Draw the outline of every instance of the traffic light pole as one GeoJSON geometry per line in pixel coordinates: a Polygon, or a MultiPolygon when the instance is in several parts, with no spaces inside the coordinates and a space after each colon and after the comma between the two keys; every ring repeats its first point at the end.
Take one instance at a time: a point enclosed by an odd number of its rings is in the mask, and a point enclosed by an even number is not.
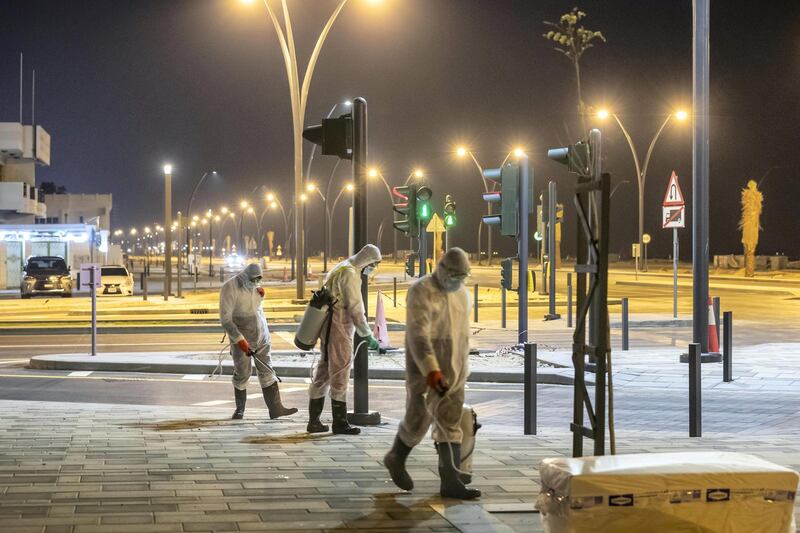
{"type": "Polygon", "coordinates": [[[544,320],[553,320],[562,318],[556,312],[556,227],[557,223],[556,216],[557,196],[556,183],[551,180],[548,185],[548,191],[547,198],[548,202],[547,209],[548,213],[547,232],[548,278],[549,287],[548,291],[549,295],[549,311],[544,320]]]}
{"type": "MultiPolygon", "coordinates": [[[[353,143],[352,166],[354,189],[353,193],[354,249],[359,250],[367,244],[367,166],[368,162],[367,103],[364,98],[354,98],[352,105],[353,129],[353,143]]],[[[350,422],[357,425],[380,425],[380,412],[369,412],[368,355],[368,347],[364,339],[355,333],[354,344],[356,350],[354,361],[354,410],[347,416],[350,422]]],[[[365,310],[368,310],[368,277],[361,272],[361,292],[365,310]]]]}
{"type": "Polygon", "coordinates": [[[421,225],[420,228],[420,234],[418,239],[419,247],[419,256],[420,264],[419,268],[420,278],[427,274],[427,235],[426,228],[421,225]]]}
{"type": "Polygon", "coordinates": [[[518,342],[522,344],[528,342],[528,289],[527,285],[529,230],[529,192],[531,185],[529,163],[527,155],[524,155],[518,159],[519,169],[518,200],[519,204],[518,249],[519,270],[518,285],[519,306],[518,317],[518,342]]]}

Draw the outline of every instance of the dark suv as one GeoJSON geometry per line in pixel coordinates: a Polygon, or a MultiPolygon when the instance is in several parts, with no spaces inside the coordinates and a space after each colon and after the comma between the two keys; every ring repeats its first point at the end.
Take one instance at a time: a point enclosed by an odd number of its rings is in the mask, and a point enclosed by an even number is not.
{"type": "Polygon", "coordinates": [[[24,269],[21,285],[21,298],[27,298],[39,294],[47,295],[52,294],[59,294],[64,297],[71,297],[73,285],[68,266],[63,258],[55,256],[35,256],[29,258],[24,269]]]}

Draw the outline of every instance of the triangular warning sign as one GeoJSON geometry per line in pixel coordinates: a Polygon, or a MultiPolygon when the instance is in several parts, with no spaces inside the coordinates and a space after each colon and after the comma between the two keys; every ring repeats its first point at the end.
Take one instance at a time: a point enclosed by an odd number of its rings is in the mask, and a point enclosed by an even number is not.
{"type": "Polygon", "coordinates": [[[684,197],[678,182],[678,178],[675,172],[673,171],[670,178],[663,202],[663,207],[674,206],[681,206],[685,205],[684,197]]]}

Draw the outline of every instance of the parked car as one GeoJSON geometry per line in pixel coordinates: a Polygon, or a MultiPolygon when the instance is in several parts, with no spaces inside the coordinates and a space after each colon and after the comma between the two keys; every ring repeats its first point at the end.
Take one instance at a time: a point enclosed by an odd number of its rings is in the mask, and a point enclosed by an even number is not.
{"type": "Polygon", "coordinates": [[[33,256],[28,259],[24,269],[21,284],[21,298],[28,298],[35,295],[46,295],[59,294],[63,297],[72,297],[73,284],[69,268],[63,258],[55,256],[33,256]]]}
{"type": "Polygon", "coordinates": [[[225,257],[225,264],[226,268],[229,272],[241,270],[244,266],[245,262],[244,258],[237,254],[230,254],[225,257]]]}
{"type": "Polygon", "coordinates": [[[133,296],[134,282],[133,274],[129,272],[125,266],[121,265],[102,265],[101,270],[100,281],[102,288],[101,294],[119,294],[133,296]]]}

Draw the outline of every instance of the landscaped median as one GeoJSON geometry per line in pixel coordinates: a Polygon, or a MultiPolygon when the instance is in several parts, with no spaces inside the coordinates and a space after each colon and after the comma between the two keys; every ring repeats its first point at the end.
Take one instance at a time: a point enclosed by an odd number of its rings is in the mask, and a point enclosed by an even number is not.
{"type": "MultiPolygon", "coordinates": [[[[230,357],[225,350],[220,361],[220,352],[147,352],[106,354],[94,356],[79,354],[42,355],[31,357],[28,368],[41,370],[125,372],[211,375],[215,373],[229,375],[233,372],[233,365],[230,357]]],[[[471,356],[471,373],[469,382],[523,383],[523,371],[522,356],[513,352],[480,352],[471,356]]],[[[310,378],[310,370],[320,352],[272,351],[272,361],[278,376],[310,378]]],[[[405,355],[399,350],[380,355],[372,353],[369,358],[369,379],[405,379],[405,355]]],[[[557,366],[540,361],[537,373],[539,384],[573,384],[572,369],[557,366]]]]}

